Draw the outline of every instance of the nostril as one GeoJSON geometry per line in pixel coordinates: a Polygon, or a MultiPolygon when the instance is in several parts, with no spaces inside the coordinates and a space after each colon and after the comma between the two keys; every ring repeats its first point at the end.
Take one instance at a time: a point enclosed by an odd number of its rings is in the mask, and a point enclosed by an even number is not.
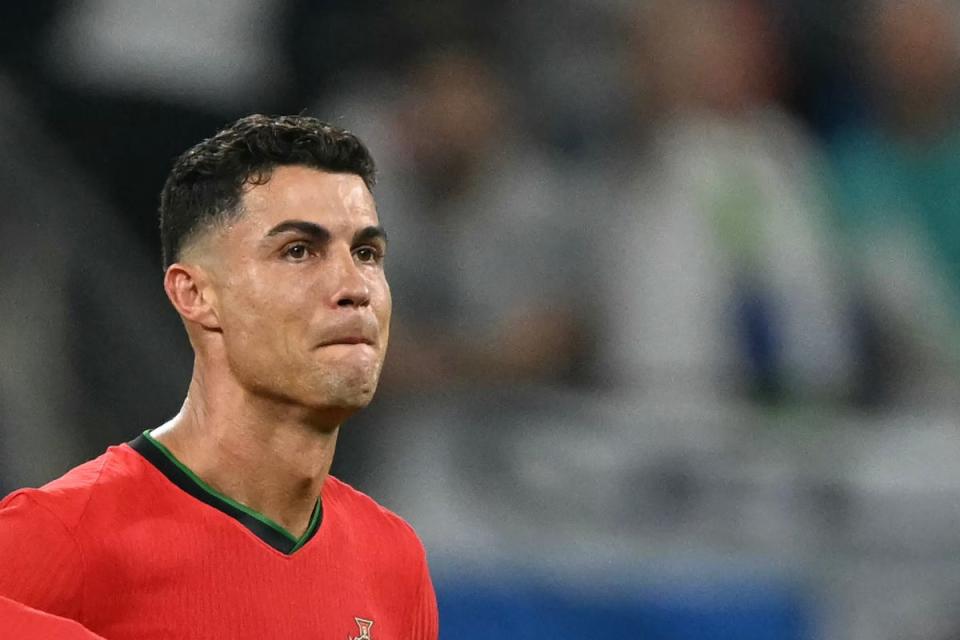
{"type": "Polygon", "coordinates": [[[369,297],[361,294],[353,295],[349,294],[340,296],[337,300],[336,303],[338,307],[359,307],[369,305],[369,297]]]}

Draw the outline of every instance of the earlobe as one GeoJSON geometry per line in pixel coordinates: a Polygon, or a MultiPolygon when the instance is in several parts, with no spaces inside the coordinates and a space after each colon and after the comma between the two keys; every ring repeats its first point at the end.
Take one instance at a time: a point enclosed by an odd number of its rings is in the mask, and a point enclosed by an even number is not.
{"type": "Polygon", "coordinates": [[[164,288],[171,303],[184,320],[197,324],[207,330],[219,330],[220,326],[216,302],[216,296],[207,273],[200,266],[175,263],[167,269],[164,279],[164,288]]]}

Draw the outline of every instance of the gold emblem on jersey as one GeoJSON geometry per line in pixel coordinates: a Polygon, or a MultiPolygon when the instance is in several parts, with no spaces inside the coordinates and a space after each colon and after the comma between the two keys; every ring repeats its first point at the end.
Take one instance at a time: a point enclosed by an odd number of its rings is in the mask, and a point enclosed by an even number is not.
{"type": "Polygon", "coordinates": [[[373,640],[370,634],[370,630],[374,623],[372,620],[368,620],[357,617],[354,618],[358,626],[360,635],[355,637],[348,638],[348,640],[373,640]]]}

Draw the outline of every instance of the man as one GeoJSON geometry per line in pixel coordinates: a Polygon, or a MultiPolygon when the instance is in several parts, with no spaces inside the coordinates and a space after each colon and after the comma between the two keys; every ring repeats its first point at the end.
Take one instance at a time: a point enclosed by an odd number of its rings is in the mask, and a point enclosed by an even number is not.
{"type": "Polygon", "coordinates": [[[76,468],[44,487],[13,492],[0,505],[0,595],[43,612],[75,620],[108,640],[166,638],[436,639],[436,604],[422,545],[408,524],[328,474],[340,424],[373,398],[388,341],[391,299],[384,271],[385,240],[371,192],[375,164],[363,144],[353,135],[307,117],[270,117],[255,115],[240,120],[179,157],[162,192],[160,210],[166,293],[183,321],[195,354],[194,372],[183,408],[171,421],[76,468]]]}

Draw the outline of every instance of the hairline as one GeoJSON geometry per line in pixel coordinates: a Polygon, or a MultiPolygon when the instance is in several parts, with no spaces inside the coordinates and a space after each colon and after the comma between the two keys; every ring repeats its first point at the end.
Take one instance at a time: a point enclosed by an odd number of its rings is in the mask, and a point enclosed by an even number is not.
{"type": "Polygon", "coordinates": [[[184,256],[205,237],[219,230],[224,232],[231,223],[237,220],[248,211],[245,201],[245,197],[253,188],[265,185],[271,180],[275,171],[284,167],[300,167],[322,173],[334,175],[339,174],[353,175],[361,179],[368,191],[372,191],[363,175],[358,172],[349,170],[332,170],[302,162],[277,163],[253,170],[244,180],[241,185],[237,203],[232,207],[215,212],[205,217],[186,234],[182,236],[175,256],[171,257],[168,267],[184,261],[184,256]]]}

